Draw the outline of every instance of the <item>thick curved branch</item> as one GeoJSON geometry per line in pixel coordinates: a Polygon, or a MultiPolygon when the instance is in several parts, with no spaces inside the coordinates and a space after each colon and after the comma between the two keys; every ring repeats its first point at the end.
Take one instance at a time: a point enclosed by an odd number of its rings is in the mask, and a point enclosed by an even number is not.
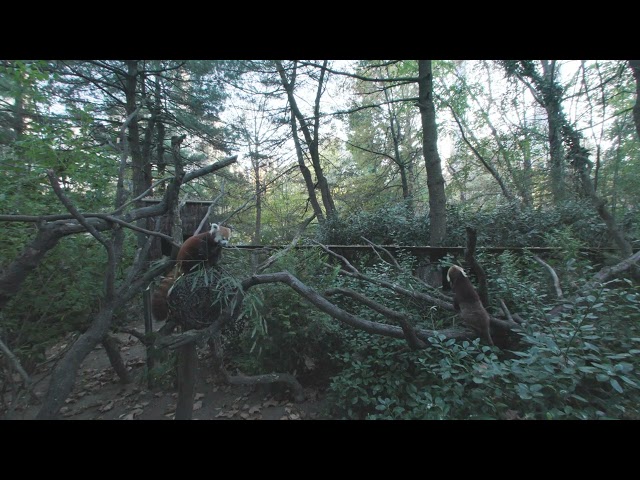
{"type": "Polygon", "coordinates": [[[382,305],[348,288],[334,288],[325,292],[326,296],[338,295],[342,295],[350,297],[366,306],[390,319],[399,323],[405,335],[406,340],[410,348],[414,350],[426,348],[426,344],[417,337],[415,329],[411,324],[408,316],[401,314],[382,305]]]}

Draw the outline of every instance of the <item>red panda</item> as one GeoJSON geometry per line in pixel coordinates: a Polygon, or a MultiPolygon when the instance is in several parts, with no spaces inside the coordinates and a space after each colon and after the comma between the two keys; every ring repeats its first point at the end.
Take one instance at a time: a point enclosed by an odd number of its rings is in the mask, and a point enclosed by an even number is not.
{"type": "Polygon", "coordinates": [[[222,248],[228,244],[231,233],[229,229],[212,222],[210,231],[190,237],[183,243],[177,255],[176,266],[163,280],[153,294],[151,306],[153,317],[158,321],[166,320],[168,313],[167,298],[171,288],[177,278],[181,275],[189,273],[200,266],[212,267],[216,265],[220,260],[222,253],[222,248]]]}
{"type": "Polygon", "coordinates": [[[490,317],[482,304],[478,295],[470,281],[461,267],[454,265],[449,268],[447,275],[447,279],[450,283],[454,292],[454,309],[459,310],[462,321],[476,332],[490,345],[494,345],[490,333],[490,317]]]}
{"type": "Polygon", "coordinates": [[[222,247],[227,245],[232,231],[226,227],[221,226],[212,222],[210,231],[192,236],[185,241],[178,252],[177,261],[179,269],[182,274],[187,274],[203,264],[209,267],[217,264],[221,257],[222,247]]]}

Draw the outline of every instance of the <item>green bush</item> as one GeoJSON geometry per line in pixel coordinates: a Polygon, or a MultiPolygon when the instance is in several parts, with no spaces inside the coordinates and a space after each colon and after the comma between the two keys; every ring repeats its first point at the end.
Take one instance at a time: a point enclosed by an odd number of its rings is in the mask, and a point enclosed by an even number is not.
{"type": "MultiPolygon", "coordinates": [[[[338,323],[308,303],[289,287],[281,284],[269,284],[262,286],[253,287],[249,292],[252,297],[244,300],[246,330],[235,343],[229,345],[228,351],[233,360],[245,374],[256,374],[270,372],[288,372],[315,381],[325,380],[334,371],[333,362],[329,356],[332,351],[341,349],[338,323]]],[[[320,275],[322,267],[320,253],[314,249],[290,252],[279,259],[268,271],[288,271],[303,281],[321,291],[335,279],[335,275],[320,275]]]]}
{"type": "MultiPolygon", "coordinates": [[[[503,298],[526,319],[517,351],[505,351],[482,345],[477,341],[457,341],[440,337],[430,338],[428,349],[409,351],[404,342],[352,331],[345,335],[345,349],[333,355],[342,370],[332,378],[329,391],[332,414],[339,418],[368,419],[640,419],[640,408],[637,403],[640,386],[638,354],[640,350],[640,290],[632,282],[616,280],[577,297],[572,309],[552,318],[546,316],[554,303],[549,296],[538,293],[545,291],[545,274],[533,259],[505,253],[486,262],[492,299],[503,298]]],[[[592,274],[588,264],[571,258],[571,245],[557,261],[561,268],[576,284],[567,286],[566,293],[570,294],[592,274]]]]}

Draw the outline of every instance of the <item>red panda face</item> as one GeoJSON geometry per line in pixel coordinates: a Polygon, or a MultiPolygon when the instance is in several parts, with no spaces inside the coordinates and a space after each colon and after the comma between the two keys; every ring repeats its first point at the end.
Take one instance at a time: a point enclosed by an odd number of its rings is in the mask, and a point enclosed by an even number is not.
{"type": "Polygon", "coordinates": [[[210,233],[215,237],[213,238],[223,246],[227,246],[231,235],[231,231],[228,227],[221,226],[213,222],[211,225],[210,233]]]}

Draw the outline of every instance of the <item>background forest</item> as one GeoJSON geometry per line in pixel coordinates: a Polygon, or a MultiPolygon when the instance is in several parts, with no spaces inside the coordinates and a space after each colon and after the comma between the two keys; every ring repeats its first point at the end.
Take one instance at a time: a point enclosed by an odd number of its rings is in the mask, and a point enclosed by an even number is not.
{"type": "Polygon", "coordinates": [[[38,418],[55,418],[74,384],[79,363],[100,343],[118,360],[110,335],[144,325],[142,293],[168,271],[171,261],[152,254],[159,235],[176,249],[191,231],[182,231],[178,213],[187,201],[212,201],[208,220],[233,227],[232,247],[224,250],[223,264],[231,289],[246,291],[234,333],[226,338],[226,358],[248,375],[282,371],[326,390],[328,416],[352,419],[558,419],[639,418],[640,295],[638,291],[640,231],[640,61],[482,60],[251,61],[177,60],[5,61],[0,61],[0,216],[0,416],[29,398],[30,376],[45,363],[45,349],[71,335],[74,340],[55,366],[38,418]],[[483,291],[494,331],[506,340],[491,348],[460,325],[441,271],[455,262],[473,271],[472,282],[483,291]],[[364,246],[337,254],[329,245],[364,246]],[[437,255],[408,247],[440,247],[437,255]],[[468,241],[475,232],[476,252],[468,241]]]}

